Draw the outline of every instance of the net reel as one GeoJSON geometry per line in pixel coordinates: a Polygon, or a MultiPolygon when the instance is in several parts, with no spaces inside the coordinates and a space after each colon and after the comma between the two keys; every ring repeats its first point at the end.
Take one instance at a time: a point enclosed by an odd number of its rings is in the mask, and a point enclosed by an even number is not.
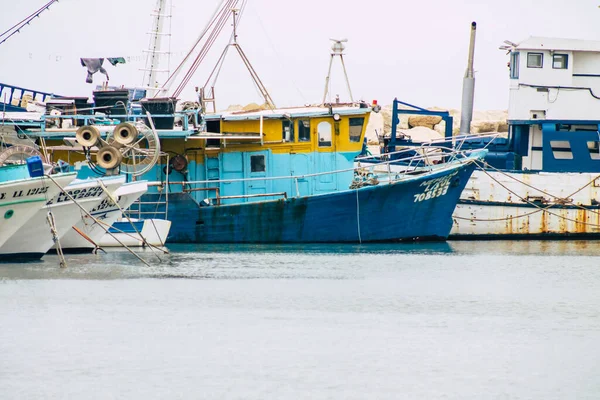
{"type": "Polygon", "coordinates": [[[77,142],[83,146],[86,153],[86,157],[92,169],[102,174],[114,174],[120,172],[135,176],[139,176],[150,170],[158,161],[160,154],[160,144],[158,136],[155,130],[149,128],[141,122],[134,123],[124,122],[118,125],[103,138],[98,128],[94,126],[83,126],[78,129],[76,135],[77,142]],[[96,152],[91,151],[93,147],[99,148],[96,152]]]}
{"type": "Polygon", "coordinates": [[[13,145],[4,149],[0,153],[0,165],[6,165],[25,164],[28,157],[39,156],[45,164],[47,162],[46,158],[36,147],[28,145],[19,144],[17,145],[13,145]]]}

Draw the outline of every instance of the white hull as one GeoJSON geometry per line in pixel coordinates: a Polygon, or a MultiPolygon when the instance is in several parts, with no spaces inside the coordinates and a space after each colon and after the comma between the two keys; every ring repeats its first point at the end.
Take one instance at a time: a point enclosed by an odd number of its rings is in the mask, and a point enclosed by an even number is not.
{"type": "MultiPolygon", "coordinates": [[[[167,220],[159,219],[147,219],[143,221],[143,226],[139,231],[142,236],[150,245],[157,246],[163,246],[169,233],[171,222],[167,220]]],[[[140,247],[144,245],[143,241],[137,233],[133,232],[127,232],[123,229],[125,233],[113,232],[104,235],[100,240],[98,244],[102,247],[122,247],[122,244],[129,247],[140,247]]]]}
{"type": "MultiPolygon", "coordinates": [[[[0,183],[0,246],[4,245],[12,239],[28,222],[41,208],[49,199],[53,197],[60,191],[59,187],[47,177],[42,177],[19,180],[0,183]]],[[[76,173],[70,173],[68,174],[58,174],[51,177],[61,186],[65,186],[75,179],[76,173]]]]}
{"type": "Polygon", "coordinates": [[[61,240],[61,245],[63,250],[70,249],[92,249],[95,247],[92,242],[97,244],[104,235],[109,227],[122,216],[121,209],[126,209],[146,192],[148,187],[146,181],[135,182],[127,183],[116,190],[115,195],[120,208],[115,205],[107,198],[93,208],[90,213],[97,220],[101,221],[102,225],[95,223],[89,216],[85,215],[74,225],[74,229],[69,230],[61,240]]]}
{"type": "Polygon", "coordinates": [[[520,236],[528,237],[579,236],[600,236],[600,176],[594,173],[507,172],[475,170],[462,195],[454,214],[454,224],[450,238],[496,238],[520,236]]]}
{"type": "MultiPolygon", "coordinates": [[[[4,258],[13,254],[29,258],[39,258],[49,250],[54,244],[48,220],[48,212],[52,212],[59,238],[65,235],[77,221],[81,219],[83,212],[77,205],[61,192],[55,195],[53,199],[37,211],[5,244],[0,247],[0,255],[4,258]]],[[[89,211],[102,202],[106,195],[97,179],[76,180],[64,188],[77,202],[84,210],[89,211]]],[[[113,192],[124,183],[125,177],[100,178],[109,191],[113,192]]]]}

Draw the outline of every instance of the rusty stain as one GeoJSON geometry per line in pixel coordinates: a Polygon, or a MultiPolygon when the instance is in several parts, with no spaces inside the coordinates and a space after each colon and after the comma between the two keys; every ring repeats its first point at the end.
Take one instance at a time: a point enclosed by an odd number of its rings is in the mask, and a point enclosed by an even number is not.
{"type": "Polygon", "coordinates": [[[540,229],[540,233],[547,233],[549,232],[548,225],[548,214],[546,211],[542,211],[541,222],[540,229]]]}
{"type": "Polygon", "coordinates": [[[521,218],[522,222],[521,226],[520,227],[520,232],[523,233],[529,233],[530,223],[530,217],[529,216],[521,218]]]}
{"type": "Polygon", "coordinates": [[[576,214],[575,231],[579,233],[585,233],[586,231],[587,213],[587,209],[583,208],[578,208],[576,214]]]}
{"type": "Polygon", "coordinates": [[[568,231],[568,219],[567,221],[568,215],[568,210],[563,208],[559,210],[559,222],[558,220],[559,226],[559,232],[562,233],[567,233],[568,231]]]}
{"type": "Polygon", "coordinates": [[[506,234],[512,234],[513,232],[513,215],[509,215],[507,216],[506,225],[506,234]]]}

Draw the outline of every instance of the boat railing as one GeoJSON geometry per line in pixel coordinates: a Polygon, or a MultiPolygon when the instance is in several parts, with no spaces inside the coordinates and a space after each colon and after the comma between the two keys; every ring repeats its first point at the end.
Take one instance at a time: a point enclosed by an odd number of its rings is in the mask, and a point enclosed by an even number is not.
{"type": "MultiPolygon", "coordinates": [[[[239,178],[235,179],[174,181],[167,182],[150,182],[148,186],[182,185],[182,191],[189,193],[199,191],[215,192],[215,197],[205,197],[217,205],[221,205],[223,200],[232,199],[246,199],[258,197],[281,198],[287,199],[289,194],[285,192],[280,192],[227,196],[220,196],[219,185],[225,183],[244,183],[256,181],[274,181],[291,180],[296,192],[293,197],[300,197],[299,183],[310,178],[316,178],[328,175],[344,174],[350,172],[354,173],[354,179],[351,183],[358,179],[368,178],[386,178],[376,181],[390,184],[409,179],[413,176],[448,167],[457,163],[466,161],[474,153],[481,152],[481,150],[473,150],[457,151],[452,148],[443,146],[429,146],[424,154],[412,155],[405,158],[407,162],[402,170],[392,169],[390,165],[395,164],[398,160],[386,160],[374,163],[361,164],[361,159],[357,159],[357,165],[352,168],[292,176],[284,176],[249,178],[239,178]],[[450,161],[437,163],[433,161],[431,151],[447,151],[454,155],[450,161]],[[377,169],[384,166],[385,170],[377,169]]],[[[404,149],[393,153],[406,153],[409,149],[404,149]]]]}
{"type": "Polygon", "coordinates": [[[25,96],[31,96],[31,100],[45,102],[47,97],[51,97],[55,96],[54,94],[26,88],[5,84],[0,82],[0,102],[5,105],[10,105],[23,108],[22,103],[26,98],[25,96]],[[14,100],[18,100],[17,104],[13,104],[14,100]]]}
{"type": "MultiPolygon", "coordinates": [[[[110,114],[102,112],[114,106],[101,106],[99,107],[91,107],[72,109],[62,109],[60,114],[55,115],[46,113],[40,114],[36,124],[36,129],[30,129],[30,132],[38,134],[50,136],[57,133],[63,134],[70,133],[74,135],[78,127],[82,125],[94,125],[102,128],[111,129],[119,123],[124,121],[131,122],[144,122],[147,117],[145,114],[138,113],[116,114],[110,114]]],[[[192,133],[199,129],[201,121],[199,110],[183,110],[168,114],[150,114],[155,121],[158,118],[170,118],[181,121],[181,131],[189,131],[192,133]]],[[[4,123],[10,122],[11,118],[6,115],[3,119],[4,123]]]]}
{"type": "Polygon", "coordinates": [[[129,218],[145,219],[150,218],[157,218],[162,217],[162,219],[168,219],[168,204],[167,200],[151,201],[142,201],[141,198],[131,204],[125,212],[129,218]]]}

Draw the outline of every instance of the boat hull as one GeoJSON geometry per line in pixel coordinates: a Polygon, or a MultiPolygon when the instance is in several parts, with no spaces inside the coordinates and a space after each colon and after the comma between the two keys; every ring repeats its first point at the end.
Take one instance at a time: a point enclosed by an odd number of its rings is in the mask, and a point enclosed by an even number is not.
{"type": "MultiPolygon", "coordinates": [[[[0,246],[4,246],[8,242],[14,237],[19,234],[21,230],[36,214],[50,198],[57,194],[60,188],[47,177],[42,177],[5,182],[0,184],[0,246]]],[[[60,185],[66,186],[75,179],[75,173],[68,174],[59,174],[52,177],[60,185]]]]}
{"type": "Polygon", "coordinates": [[[597,181],[598,175],[594,173],[565,173],[477,170],[473,174],[455,210],[451,239],[500,239],[523,238],[549,239],[566,238],[583,238],[600,239],[600,181],[597,181]]]}
{"type": "Polygon", "coordinates": [[[69,230],[61,239],[61,245],[64,252],[74,252],[95,249],[94,243],[101,246],[100,241],[106,233],[110,226],[122,216],[121,210],[126,209],[142,195],[146,192],[148,187],[146,181],[135,182],[127,183],[116,189],[115,194],[119,207],[115,206],[107,197],[90,210],[90,214],[102,223],[102,225],[98,224],[87,215],[82,216],[75,224],[73,229],[69,230]]]}
{"type": "MultiPolygon", "coordinates": [[[[0,256],[6,259],[15,258],[33,260],[41,258],[54,244],[53,238],[47,218],[50,211],[53,215],[59,239],[64,236],[81,217],[82,212],[77,204],[70,200],[62,192],[55,195],[53,199],[41,208],[13,235],[0,248],[0,256]]],[[[84,210],[89,211],[100,203],[106,196],[100,184],[95,180],[76,180],[64,188],[77,202],[84,210]]],[[[125,177],[114,177],[112,178],[101,178],[108,191],[114,191],[124,183],[125,177]]]]}
{"type": "Polygon", "coordinates": [[[164,246],[171,226],[171,222],[163,219],[145,219],[147,220],[132,221],[132,224],[126,220],[115,222],[109,231],[102,236],[98,242],[100,247],[121,247],[124,245],[130,247],[143,247],[147,243],[153,246],[164,246]],[[140,238],[140,234],[144,239],[140,238]]]}
{"type": "MultiPolygon", "coordinates": [[[[187,193],[169,194],[169,205],[168,214],[172,224],[169,242],[222,243],[303,243],[346,242],[353,243],[410,240],[444,240],[448,235],[452,226],[452,214],[461,193],[475,167],[470,161],[438,168],[436,172],[413,176],[407,175],[400,181],[381,182],[377,185],[319,195],[227,205],[201,207],[191,199],[187,193]]],[[[153,202],[155,194],[148,194],[146,201],[153,202]]]]}

